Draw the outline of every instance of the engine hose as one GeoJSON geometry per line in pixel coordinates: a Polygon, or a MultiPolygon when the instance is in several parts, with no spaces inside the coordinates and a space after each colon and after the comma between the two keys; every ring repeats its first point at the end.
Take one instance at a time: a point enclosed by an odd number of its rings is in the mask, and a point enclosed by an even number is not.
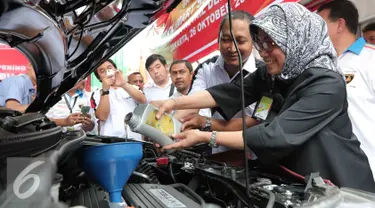
{"type": "MultiPolygon", "coordinates": [[[[216,181],[215,180],[219,182],[231,190],[239,199],[240,200],[245,204],[246,204],[248,207],[250,203],[247,201],[245,196],[243,196],[243,194],[235,187],[224,180],[216,177],[210,176],[206,174],[202,174],[206,177],[211,180],[212,180],[216,181]]],[[[247,197],[247,194],[246,195],[247,197]]]]}
{"type": "Polygon", "coordinates": [[[150,180],[149,181],[150,183],[155,184],[160,184],[160,182],[157,177],[152,167],[153,166],[151,166],[146,163],[141,163],[135,170],[135,171],[143,174],[148,176],[150,180]]]}
{"type": "Polygon", "coordinates": [[[169,169],[170,175],[174,183],[177,183],[176,179],[174,175],[173,170],[172,163],[169,163],[168,167],[169,165],[169,169]]]}
{"type": "Polygon", "coordinates": [[[260,191],[269,195],[269,198],[266,208],[272,208],[274,207],[275,199],[275,194],[268,190],[267,189],[259,188],[260,191]]]}

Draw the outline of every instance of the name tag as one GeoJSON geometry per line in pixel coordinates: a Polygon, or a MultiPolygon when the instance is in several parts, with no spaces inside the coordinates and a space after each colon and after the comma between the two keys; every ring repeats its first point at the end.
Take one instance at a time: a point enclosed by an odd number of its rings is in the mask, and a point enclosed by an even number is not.
{"type": "Polygon", "coordinates": [[[272,107],[273,99],[271,94],[264,94],[261,99],[257,104],[254,112],[252,117],[257,120],[260,121],[265,121],[267,118],[269,114],[271,107],[272,107]]]}

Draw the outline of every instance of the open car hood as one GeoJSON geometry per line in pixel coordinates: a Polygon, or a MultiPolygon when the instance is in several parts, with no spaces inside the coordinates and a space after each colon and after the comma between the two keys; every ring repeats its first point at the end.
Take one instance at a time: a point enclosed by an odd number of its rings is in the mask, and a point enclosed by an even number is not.
{"type": "Polygon", "coordinates": [[[96,68],[115,53],[143,29],[161,15],[172,10],[181,0],[1,0],[0,5],[0,40],[19,50],[28,57],[36,73],[37,81],[37,96],[26,112],[45,112],[61,99],[62,95],[74,86],[79,80],[87,77],[96,68]]]}

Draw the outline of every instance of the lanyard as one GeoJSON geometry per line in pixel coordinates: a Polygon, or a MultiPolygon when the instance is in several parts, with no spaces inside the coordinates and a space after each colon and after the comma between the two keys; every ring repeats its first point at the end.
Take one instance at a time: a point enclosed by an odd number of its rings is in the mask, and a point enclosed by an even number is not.
{"type": "Polygon", "coordinates": [[[272,77],[272,85],[270,91],[271,95],[272,93],[274,88],[275,76],[276,75],[271,75],[272,77]]]}
{"type": "Polygon", "coordinates": [[[74,99],[73,105],[71,107],[70,103],[66,97],[66,94],[64,94],[64,98],[67,106],[69,109],[70,113],[73,113],[73,109],[75,105],[78,98],[78,97],[77,95],[74,99]]]}

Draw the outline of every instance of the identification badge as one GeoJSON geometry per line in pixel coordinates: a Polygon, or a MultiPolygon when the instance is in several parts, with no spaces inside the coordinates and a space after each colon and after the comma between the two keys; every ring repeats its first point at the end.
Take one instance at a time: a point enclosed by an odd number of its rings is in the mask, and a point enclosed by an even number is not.
{"type": "Polygon", "coordinates": [[[69,131],[75,131],[75,128],[73,127],[67,127],[66,130],[69,131]]]}
{"type": "Polygon", "coordinates": [[[273,99],[271,94],[267,95],[263,95],[261,99],[257,104],[254,112],[252,117],[256,119],[257,120],[261,121],[265,121],[267,118],[271,108],[272,107],[273,99]]]}

